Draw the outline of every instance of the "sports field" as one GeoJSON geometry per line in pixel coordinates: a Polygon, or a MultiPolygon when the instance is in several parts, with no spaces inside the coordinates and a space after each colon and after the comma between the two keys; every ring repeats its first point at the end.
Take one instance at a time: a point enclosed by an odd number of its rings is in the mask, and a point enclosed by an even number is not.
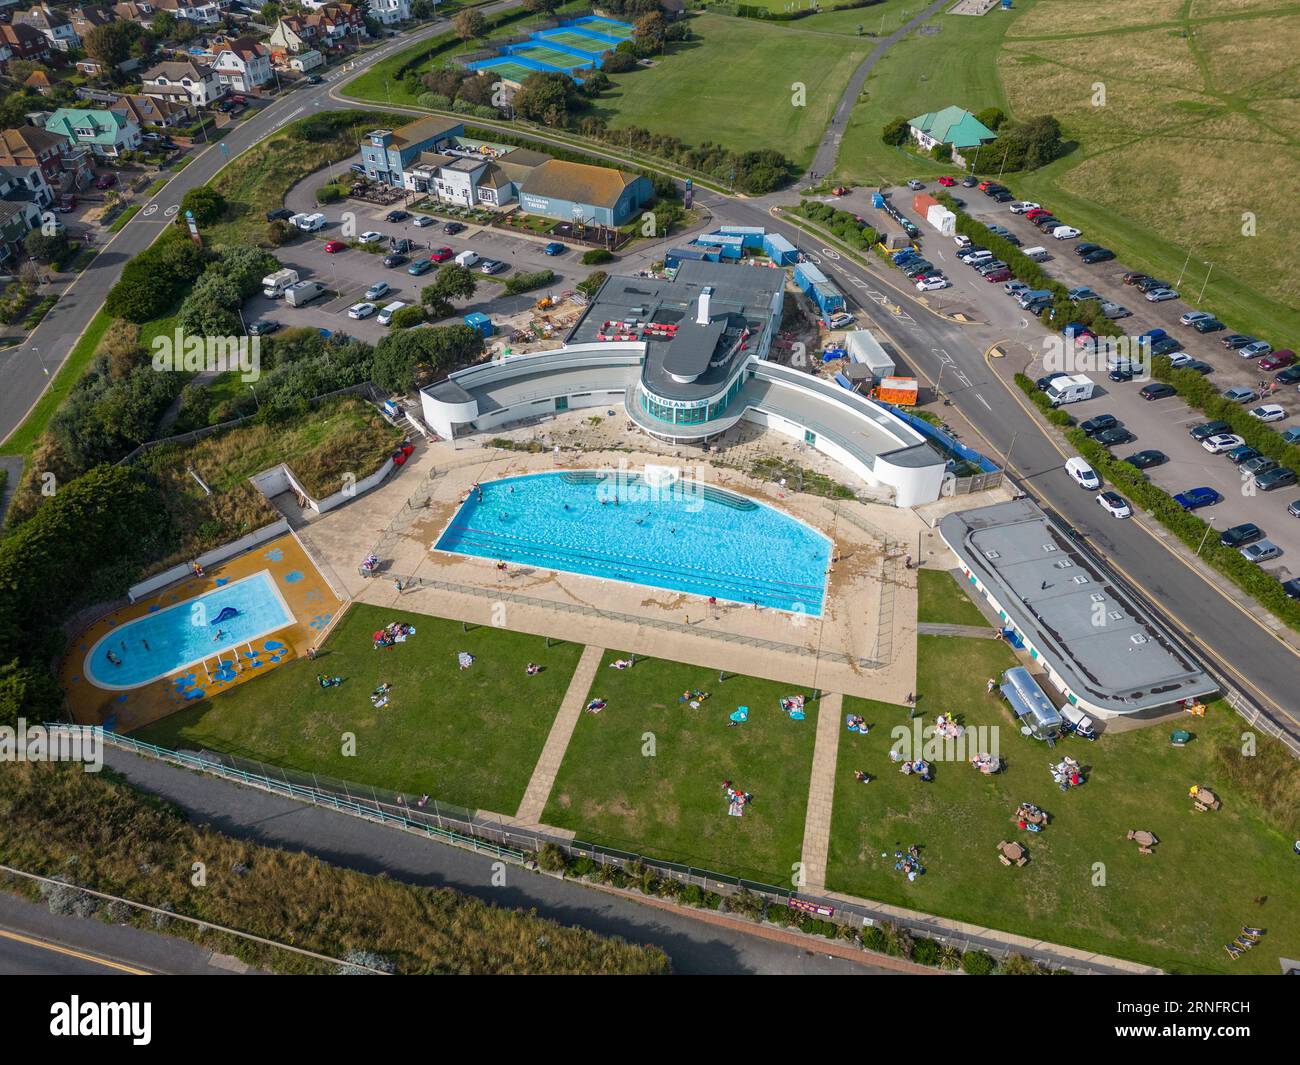
{"type": "Polygon", "coordinates": [[[544,39],[557,44],[578,49],[596,55],[611,50],[614,46],[596,37],[568,30],[546,32],[544,39]]]}
{"type": "Polygon", "coordinates": [[[538,72],[534,69],[504,58],[499,60],[489,61],[477,68],[491,70],[501,77],[510,80],[520,82],[525,78],[538,72]]]}
{"type": "Polygon", "coordinates": [[[694,40],[674,45],[649,68],[612,76],[613,88],[596,102],[597,111],[613,126],[634,125],[680,137],[687,144],[710,142],[741,151],[763,148],[777,149],[801,166],[807,163],[821,137],[847,80],[869,50],[870,41],[841,39],[774,24],[707,14],[691,19],[694,40]]]}
{"type": "Polygon", "coordinates": [[[590,67],[594,61],[577,56],[571,53],[559,51],[541,44],[519,47],[513,54],[566,71],[582,67],[590,67]]]}

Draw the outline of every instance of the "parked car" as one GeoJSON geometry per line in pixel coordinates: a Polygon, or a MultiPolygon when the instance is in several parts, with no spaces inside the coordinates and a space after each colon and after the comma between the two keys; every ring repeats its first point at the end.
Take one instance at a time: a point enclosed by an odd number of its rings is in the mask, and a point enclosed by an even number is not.
{"type": "Polygon", "coordinates": [[[1149,302],[1155,303],[1169,301],[1179,298],[1179,294],[1177,290],[1166,288],[1155,288],[1145,293],[1145,299],[1149,302]]]}
{"type": "Polygon", "coordinates": [[[1237,353],[1241,358],[1251,359],[1270,354],[1272,351],[1272,347],[1268,342],[1262,341],[1255,341],[1238,349],[1237,353]]]}
{"type": "Polygon", "coordinates": [[[947,278],[940,276],[933,276],[931,277],[923,277],[916,282],[916,286],[919,291],[931,291],[944,289],[951,286],[947,278]]]}
{"type": "Polygon", "coordinates": [[[1294,444],[1300,441],[1300,427],[1291,427],[1281,433],[1282,438],[1288,443],[1294,444]]]}
{"type": "Polygon", "coordinates": [[[1122,460],[1139,470],[1143,470],[1166,463],[1168,459],[1165,454],[1157,450],[1151,449],[1139,451],[1122,460]]]}
{"type": "Polygon", "coordinates": [[[981,271],[983,273],[985,280],[992,283],[997,282],[1003,282],[1009,279],[1012,275],[1009,268],[1003,266],[987,272],[981,271]]]}
{"type": "Polygon", "coordinates": [[[99,175],[96,179],[95,184],[95,188],[99,190],[106,190],[111,188],[117,184],[117,175],[111,172],[107,172],[99,175]]]}
{"type": "Polygon", "coordinates": [[[1132,381],[1135,375],[1133,368],[1129,365],[1125,364],[1116,364],[1107,373],[1108,379],[1117,383],[1126,383],[1132,381]]]}
{"type": "Polygon", "coordinates": [[[977,186],[978,181],[973,175],[967,175],[962,179],[961,184],[963,187],[970,188],[977,186]]]}
{"type": "Polygon", "coordinates": [[[1144,400],[1152,401],[1176,395],[1176,390],[1173,386],[1163,382],[1151,382],[1140,389],[1139,394],[1144,400]]]}
{"type": "Polygon", "coordinates": [[[420,259],[412,262],[407,271],[411,276],[420,276],[426,273],[432,269],[435,262],[431,259],[420,259]]]}
{"type": "MultiPolygon", "coordinates": [[[[1262,370],[1271,371],[1292,366],[1296,360],[1295,352],[1290,349],[1283,349],[1271,353],[1261,359],[1257,367],[1262,370]]],[[[1281,381],[1283,376],[1279,373],[1277,380],[1281,381]]],[[[1296,372],[1300,376],[1300,368],[1296,372]]]]}
{"type": "Polygon", "coordinates": [[[431,249],[428,257],[432,262],[439,263],[449,260],[453,257],[454,253],[450,247],[442,246],[440,247],[431,249]]]}
{"type": "Polygon", "coordinates": [[[1235,465],[1240,465],[1252,459],[1261,455],[1261,452],[1249,445],[1243,444],[1227,452],[1226,457],[1235,465]]]}
{"type": "Polygon", "coordinates": [[[1233,386],[1220,393],[1221,397],[1233,402],[1244,404],[1258,398],[1257,392],[1253,389],[1246,386],[1233,386]]]}
{"type": "Polygon", "coordinates": [[[1258,490],[1266,492],[1279,488],[1294,486],[1297,482],[1297,474],[1292,470],[1285,467],[1278,467],[1255,476],[1255,484],[1258,490]]]}
{"type": "Polygon", "coordinates": [[[1017,297],[1022,293],[1030,290],[1030,286],[1023,282],[1018,281],[1011,281],[1004,285],[1004,291],[1008,296],[1017,297]]]}
{"type": "Polygon", "coordinates": [[[1248,335],[1236,333],[1225,335],[1220,341],[1224,347],[1230,350],[1236,350],[1256,341],[1257,338],[1248,335]]]}
{"type": "Polygon", "coordinates": [[[346,243],[336,240],[330,240],[325,243],[323,249],[325,253],[333,254],[347,250],[348,246],[346,243]]]}
{"type": "Polygon", "coordinates": [[[1068,226],[1058,226],[1052,230],[1052,236],[1059,240],[1072,239],[1079,236],[1081,231],[1074,227],[1068,226]]]}
{"type": "Polygon", "coordinates": [[[434,224],[436,220],[430,216],[421,214],[415,216],[412,220],[412,225],[419,228],[423,228],[434,224]]]}
{"type": "Polygon", "coordinates": [[[487,258],[482,260],[480,267],[481,272],[485,274],[492,275],[503,272],[509,268],[507,263],[500,260],[487,258]]]}
{"type": "Polygon", "coordinates": [[[1077,256],[1081,257],[1094,251],[1101,250],[1102,246],[1095,243],[1087,242],[1082,242],[1072,249],[1077,256]]]}
{"type": "Polygon", "coordinates": [[[1054,372],[1041,377],[1035,382],[1037,390],[1041,392],[1045,392],[1053,381],[1070,375],[1063,372],[1054,372]]]}
{"type": "Polygon", "coordinates": [[[1193,328],[1200,334],[1207,334],[1225,329],[1224,323],[1213,317],[1193,322],[1193,328]]]}
{"type": "Polygon", "coordinates": [[[1275,422],[1285,419],[1288,413],[1285,408],[1278,404],[1264,404],[1249,411],[1250,415],[1264,422],[1275,422]]]}
{"type": "Polygon", "coordinates": [[[1201,360],[1190,358],[1182,364],[1181,368],[1206,376],[1214,372],[1213,366],[1201,360]]]}
{"type": "Polygon", "coordinates": [[[1135,283],[1135,287],[1141,292],[1146,293],[1155,289],[1162,289],[1170,287],[1170,283],[1150,276],[1147,276],[1135,283]]]}
{"type": "Polygon", "coordinates": [[[1222,546],[1233,548],[1239,548],[1261,540],[1264,535],[1263,530],[1257,525],[1253,523],[1243,523],[1231,527],[1223,532],[1220,536],[1219,541],[1222,546]]]}
{"type": "Polygon", "coordinates": [[[1213,488],[1207,487],[1197,487],[1177,494],[1173,497],[1175,502],[1186,511],[1192,511],[1217,504],[1223,500],[1223,496],[1213,488]]]}
{"type": "Polygon", "coordinates": [[[1101,248],[1085,255],[1081,257],[1081,262],[1090,265],[1113,260],[1115,257],[1115,253],[1109,249],[1101,248]]]}
{"type": "Polygon", "coordinates": [[[1097,502],[1114,518],[1127,518],[1132,516],[1132,509],[1126,500],[1116,492],[1110,491],[1102,491],[1097,496],[1097,502]]]}
{"type": "Polygon", "coordinates": [[[906,183],[907,188],[914,191],[922,190],[926,187],[924,183],[916,179],[909,179],[906,183]]]}
{"type": "Polygon", "coordinates": [[[1276,559],[1282,555],[1282,549],[1267,539],[1263,539],[1244,547],[1240,548],[1240,553],[1247,561],[1258,564],[1276,559]]]}
{"type": "Polygon", "coordinates": [[[1193,325],[1200,320],[1214,318],[1210,313],[1202,311],[1189,311],[1180,316],[1180,324],[1185,325],[1193,325]]]}
{"type": "Polygon", "coordinates": [[[374,303],[362,301],[355,304],[348,308],[347,314],[349,318],[360,320],[368,317],[376,312],[377,308],[374,303]]]}
{"type": "Polygon", "coordinates": [[[384,267],[396,267],[405,264],[408,260],[408,256],[401,253],[391,253],[382,260],[384,267]]]}
{"type": "Polygon", "coordinates": [[[992,198],[999,204],[1013,201],[1014,197],[1010,190],[1002,189],[991,194],[992,198]]]}
{"type": "Polygon", "coordinates": [[[266,212],[266,218],[267,222],[273,222],[279,220],[287,220],[293,217],[294,212],[290,208],[283,207],[266,212]]]}
{"type": "Polygon", "coordinates": [[[365,297],[366,301],[374,301],[380,299],[391,291],[391,287],[388,282],[382,280],[373,284],[366,290],[365,297]]]}
{"type": "Polygon", "coordinates": [[[1231,427],[1225,421],[1217,420],[1200,424],[1189,430],[1189,435],[1196,441],[1202,441],[1212,436],[1229,432],[1231,427]]]}
{"type": "Polygon", "coordinates": [[[1124,426],[1117,426],[1097,434],[1094,438],[1099,443],[1108,448],[1135,441],[1136,436],[1124,426]]]}
{"type": "Polygon", "coordinates": [[[1182,351],[1183,346],[1179,340],[1169,336],[1163,336],[1151,342],[1150,349],[1152,355],[1168,355],[1172,356],[1182,351]]]}
{"type": "Polygon", "coordinates": [[[1015,201],[1008,206],[1011,213],[1023,215],[1031,211],[1039,209],[1040,205],[1031,201],[1015,201]]]}
{"type": "Polygon", "coordinates": [[[271,319],[258,318],[249,323],[247,327],[247,335],[251,337],[258,337],[267,335],[279,329],[280,323],[271,319]]]}
{"type": "Polygon", "coordinates": [[[461,232],[466,228],[464,224],[453,221],[449,221],[443,225],[443,232],[448,235],[455,235],[461,232]]]}
{"type": "Polygon", "coordinates": [[[1240,468],[1246,473],[1257,477],[1278,468],[1280,464],[1274,459],[1266,455],[1258,454],[1240,463],[1240,468]]]}
{"type": "Polygon", "coordinates": [[[70,193],[62,194],[54,207],[56,211],[64,213],[72,212],[76,209],[78,202],[77,195],[70,193]]]}
{"type": "Polygon", "coordinates": [[[1101,310],[1104,316],[1110,320],[1118,320],[1133,316],[1132,312],[1123,306],[1109,301],[1103,301],[1101,304],[1101,310]]]}
{"type": "Polygon", "coordinates": [[[1094,436],[1101,432],[1118,426],[1120,423],[1114,415],[1106,413],[1088,419],[1080,423],[1079,428],[1088,436],[1094,436]]]}
{"type": "Polygon", "coordinates": [[[1068,299],[1072,302],[1077,303],[1101,299],[1089,286],[1079,286],[1068,290],[1068,299]]]}
{"type": "Polygon", "coordinates": [[[383,234],[377,231],[365,231],[356,238],[358,242],[364,244],[376,243],[382,241],[384,238],[383,234]]]}
{"type": "Polygon", "coordinates": [[[388,212],[385,216],[385,221],[391,223],[399,223],[411,218],[410,213],[401,209],[395,209],[388,212]]]}
{"type": "Polygon", "coordinates": [[[1151,276],[1141,272],[1133,271],[1122,274],[1122,283],[1125,285],[1135,285],[1139,282],[1147,279],[1151,276]]]}
{"type": "Polygon", "coordinates": [[[1241,436],[1229,433],[1221,433],[1208,437],[1201,441],[1202,448],[1212,454],[1220,454],[1231,450],[1241,445],[1245,442],[1241,436]]]}
{"type": "Polygon", "coordinates": [[[308,84],[313,85],[318,85],[324,81],[320,75],[312,74],[305,79],[308,84]]]}
{"type": "Polygon", "coordinates": [[[1285,594],[1292,599],[1300,599],[1300,578],[1293,578],[1282,583],[1281,586],[1285,594]]]}
{"type": "Polygon", "coordinates": [[[562,254],[568,250],[566,245],[557,241],[552,241],[545,245],[543,250],[545,255],[550,256],[557,256],[562,254]]]}

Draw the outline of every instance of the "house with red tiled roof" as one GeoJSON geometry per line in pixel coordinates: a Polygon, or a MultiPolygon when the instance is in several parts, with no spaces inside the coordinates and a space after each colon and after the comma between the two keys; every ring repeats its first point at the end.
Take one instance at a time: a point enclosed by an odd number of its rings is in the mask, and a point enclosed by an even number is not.
{"type": "Polygon", "coordinates": [[[12,59],[16,59],[40,62],[49,60],[51,51],[50,42],[43,34],[29,25],[23,24],[0,23],[0,67],[12,59]]]}
{"type": "Polygon", "coordinates": [[[218,52],[213,64],[213,68],[220,84],[232,91],[242,93],[251,92],[272,81],[271,50],[251,37],[242,37],[225,43],[218,52]]]}

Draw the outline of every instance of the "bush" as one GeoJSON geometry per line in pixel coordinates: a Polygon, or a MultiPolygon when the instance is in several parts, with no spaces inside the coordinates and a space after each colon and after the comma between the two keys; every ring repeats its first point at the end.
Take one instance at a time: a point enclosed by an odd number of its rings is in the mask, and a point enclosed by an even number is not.
{"type": "Polygon", "coordinates": [[[190,190],[184,195],[181,202],[181,213],[190,212],[199,226],[215,223],[222,218],[226,210],[226,202],[219,193],[207,186],[201,186],[190,190]]]}
{"type": "Polygon", "coordinates": [[[906,143],[910,135],[910,127],[907,118],[899,116],[893,119],[882,130],[882,141],[888,145],[897,147],[906,143]]]}
{"type": "Polygon", "coordinates": [[[599,249],[590,249],[583,253],[579,260],[582,265],[600,265],[613,261],[614,255],[606,249],[601,248],[599,249]]]}
{"type": "Polygon", "coordinates": [[[970,975],[988,975],[992,974],[996,966],[994,959],[987,953],[980,951],[965,951],[962,956],[961,963],[963,971],[970,975]]]}
{"type": "Polygon", "coordinates": [[[554,271],[548,268],[533,272],[517,273],[506,279],[504,285],[505,293],[513,295],[543,287],[552,283],[555,277],[554,271]]]}
{"type": "Polygon", "coordinates": [[[583,293],[588,299],[592,299],[607,279],[608,275],[603,271],[594,271],[594,272],[576,286],[577,290],[583,293]]]}
{"type": "Polygon", "coordinates": [[[340,186],[336,184],[327,184],[318,188],[315,193],[315,198],[318,204],[324,205],[338,202],[344,198],[346,191],[340,186]]]}
{"type": "Polygon", "coordinates": [[[391,324],[394,329],[407,329],[422,324],[425,319],[425,313],[422,307],[418,305],[410,305],[400,309],[392,317],[391,324]]]}
{"type": "Polygon", "coordinates": [[[913,943],[912,960],[922,965],[935,966],[939,963],[941,950],[940,944],[933,940],[926,938],[917,938],[913,943]]]}

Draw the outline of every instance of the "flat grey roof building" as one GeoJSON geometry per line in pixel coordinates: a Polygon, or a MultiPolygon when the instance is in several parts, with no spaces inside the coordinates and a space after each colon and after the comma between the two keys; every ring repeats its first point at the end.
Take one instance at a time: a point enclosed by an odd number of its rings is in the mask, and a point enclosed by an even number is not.
{"type": "Polygon", "coordinates": [[[991,604],[1021,636],[1045,668],[1052,683],[1073,702],[1103,714],[1133,713],[1212,693],[1218,688],[1197,663],[1101,570],[1030,500],[1020,500],[949,514],[939,523],[939,532],[991,604]]]}

